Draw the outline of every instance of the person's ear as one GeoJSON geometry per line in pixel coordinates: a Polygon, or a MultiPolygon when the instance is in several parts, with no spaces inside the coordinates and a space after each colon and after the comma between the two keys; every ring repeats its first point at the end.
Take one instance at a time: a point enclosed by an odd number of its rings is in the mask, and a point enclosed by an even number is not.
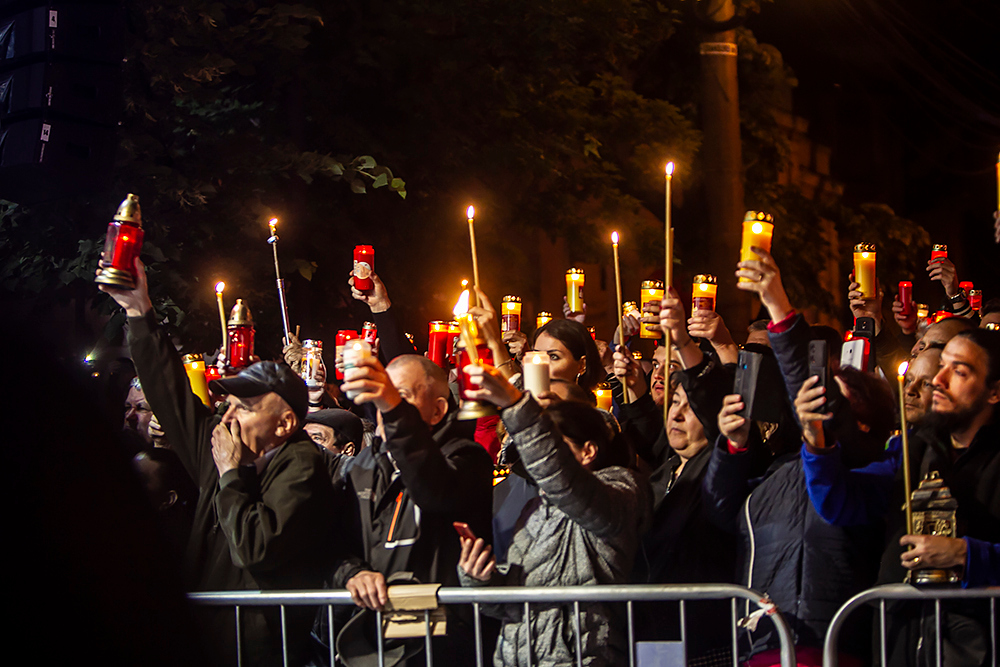
{"type": "Polygon", "coordinates": [[[280,417],[275,428],[275,436],[280,439],[289,438],[300,426],[299,421],[295,414],[290,409],[284,411],[280,417]]]}
{"type": "Polygon", "coordinates": [[[353,442],[349,442],[342,448],[341,453],[345,456],[354,456],[356,453],[356,447],[353,442]]]}
{"type": "Polygon", "coordinates": [[[1000,381],[996,381],[992,386],[987,388],[987,402],[992,405],[1000,404],[1000,381]]]}
{"type": "Polygon", "coordinates": [[[176,491],[170,490],[167,494],[167,499],[163,501],[160,505],[158,509],[162,511],[168,509],[173,506],[177,502],[178,498],[176,491]]]}
{"type": "Polygon", "coordinates": [[[596,460],[598,453],[598,447],[594,441],[588,440],[583,445],[581,448],[580,462],[584,467],[588,467],[596,460]]]}
{"type": "Polygon", "coordinates": [[[432,417],[432,421],[431,425],[434,426],[440,422],[448,412],[448,402],[446,398],[439,397],[435,399],[434,405],[435,407],[432,417]]]}

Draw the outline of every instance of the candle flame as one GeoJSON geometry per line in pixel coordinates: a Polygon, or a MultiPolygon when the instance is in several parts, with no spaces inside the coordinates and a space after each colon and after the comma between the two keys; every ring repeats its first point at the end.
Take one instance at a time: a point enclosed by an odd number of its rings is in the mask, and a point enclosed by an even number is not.
{"type": "Polygon", "coordinates": [[[470,205],[467,210],[467,218],[471,220],[474,218],[475,214],[475,210],[474,206],[470,205]]]}
{"type": "Polygon", "coordinates": [[[470,295],[469,290],[465,289],[462,293],[452,312],[457,320],[462,316],[467,314],[469,309],[469,303],[470,295]]]}
{"type": "Polygon", "coordinates": [[[614,231],[611,236],[613,244],[617,245],[619,242],[619,235],[617,231],[614,231]]]}
{"type": "Polygon", "coordinates": [[[699,284],[699,289],[702,291],[707,291],[708,289],[708,285],[704,283],[700,283],[702,284],[699,284]]]}
{"type": "Polygon", "coordinates": [[[221,281],[216,284],[215,289],[216,293],[220,294],[224,291],[225,287],[225,283],[221,281]]]}
{"type": "Polygon", "coordinates": [[[752,225],[752,229],[753,233],[758,234],[762,233],[763,229],[762,223],[756,222],[752,225]]]}
{"type": "Polygon", "coordinates": [[[904,377],[906,372],[908,368],[908,362],[904,361],[899,365],[898,370],[898,377],[904,377]]]}
{"type": "Polygon", "coordinates": [[[535,364],[539,365],[543,363],[544,357],[542,354],[536,353],[532,355],[532,364],[535,364]]]}
{"type": "Polygon", "coordinates": [[[668,177],[672,176],[674,172],[675,165],[673,161],[671,161],[666,164],[666,168],[665,170],[668,177]]]}
{"type": "Polygon", "coordinates": [[[463,289],[467,288],[469,282],[466,278],[461,281],[461,285],[463,289]]]}
{"type": "Polygon", "coordinates": [[[863,252],[862,251],[861,256],[863,259],[867,259],[869,255],[869,253],[867,252],[863,252]]]}
{"type": "Polygon", "coordinates": [[[363,349],[363,346],[361,341],[357,341],[352,345],[352,349],[356,351],[359,351],[363,349]]]}
{"type": "Polygon", "coordinates": [[[511,302],[509,302],[505,304],[505,305],[508,310],[514,310],[515,308],[515,304],[511,302]]]}

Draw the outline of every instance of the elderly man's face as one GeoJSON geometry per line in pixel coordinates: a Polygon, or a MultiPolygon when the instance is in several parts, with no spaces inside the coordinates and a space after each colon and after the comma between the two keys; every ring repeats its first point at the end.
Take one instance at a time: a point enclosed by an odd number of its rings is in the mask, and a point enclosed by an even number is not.
{"type": "Polygon", "coordinates": [[[229,396],[230,406],[223,418],[223,423],[231,427],[233,422],[239,423],[240,438],[254,454],[259,455],[265,452],[271,447],[284,441],[290,435],[282,425],[282,416],[291,410],[287,403],[274,392],[260,396],[244,398],[229,396]]]}
{"type": "Polygon", "coordinates": [[[125,404],[126,413],[125,414],[123,428],[137,431],[144,439],[148,443],[153,442],[149,433],[149,423],[153,414],[146,400],[142,390],[135,387],[130,387],[125,404]]]}
{"type": "Polygon", "coordinates": [[[437,425],[445,415],[447,410],[446,402],[442,405],[430,387],[430,381],[417,363],[403,363],[389,366],[386,371],[392,383],[399,392],[401,398],[416,407],[420,413],[423,421],[430,426],[437,425]]]}

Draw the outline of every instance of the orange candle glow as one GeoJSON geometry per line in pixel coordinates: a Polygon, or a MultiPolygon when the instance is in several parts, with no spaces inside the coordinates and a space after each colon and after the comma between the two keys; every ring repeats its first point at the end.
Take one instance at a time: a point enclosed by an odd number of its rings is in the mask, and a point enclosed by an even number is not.
{"type": "Polygon", "coordinates": [[[855,282],[859,283],[858,289],[866,300],[875,298],[877,289],[876,274],[876,248],[874,244],[860,243],[854,247],[854,266],[855,282]]]}

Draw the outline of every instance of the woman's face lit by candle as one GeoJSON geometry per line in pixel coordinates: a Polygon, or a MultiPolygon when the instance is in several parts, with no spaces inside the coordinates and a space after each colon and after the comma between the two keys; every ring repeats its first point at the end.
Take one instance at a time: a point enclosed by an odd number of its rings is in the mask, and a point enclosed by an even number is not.
{"type": "Polygon", "coordinates": [[[535,343],[534,351],[545,353],[549,359],[549,374],[551,379],[559,379],[575,383],[577,376],[585,370],[586,366],[585,358],[576,360],[563,343],[543,331],[538,337],[535,343]]]}

